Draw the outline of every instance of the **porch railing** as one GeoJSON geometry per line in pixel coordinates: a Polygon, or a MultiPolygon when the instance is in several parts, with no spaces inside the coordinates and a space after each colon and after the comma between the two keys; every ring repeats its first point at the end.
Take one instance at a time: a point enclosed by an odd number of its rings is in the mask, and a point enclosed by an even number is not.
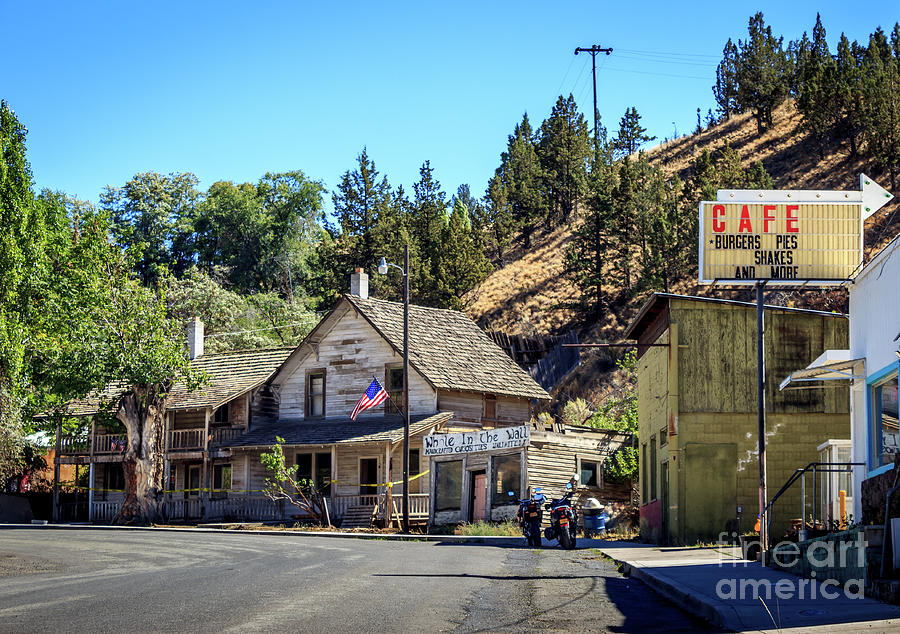
{"type": "MultiPolygon", "coordinates": [[[[111,454],[124,452],[126,444],[126,436],[123,434],[97,434],[95,437],[95,443],[94,454],[111,454]]],[[[60,441],[60,454],[90,454],[90,437],[66,436],[61,436],[60,441]]]]}
{"type": "MultiPolygon", "coordinates": [[[[204,519],[204,503],[207,507],[206,520],[211,521],[248,521],[289,520],[295,515],[293,506],[271,500],[264,496],[231,494],[227,497],[205,500],[198,497],[169,499],[163,506],[169,521],[178,522],[200,521],[204,519]]],[[[329,512],[333,522],[340,520],[351,506],[378,505],[380,513],[384,517],[383,496],[375,495],[358,495],[329,497],[329,512]]],[[[91,509],[91,516],[94,522],[110,522],[121,509],[121,501],[93,501],[91,509]]],[[[410,494],[410,518],[415,519],[427,519],[429,508],[429,494],[410,494]]],[[[402,512],[402,494],[395,494],[392,499],[398,514],[402,512]]]]}
{"type": "Polygon", "coordinates": [[[234,428],[226,427],[224,428],[217,428],[213,430],[212,444],[217,445],[234,439],[247,432],[246,428],[234,428]]]}
{"type": "Polygon", "coordinates": [[[174,430],[169,432],[169,441],[168,448],[171,450],[183,450],[202,449],[204,446],[204,428],[193,428],[195,429],[174,430]]]}

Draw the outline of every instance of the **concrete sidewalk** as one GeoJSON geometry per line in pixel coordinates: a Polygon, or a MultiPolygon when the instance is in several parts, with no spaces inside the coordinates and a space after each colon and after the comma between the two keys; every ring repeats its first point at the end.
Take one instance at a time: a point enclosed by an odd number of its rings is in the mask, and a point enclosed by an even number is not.
{"type": "Polygon", "coordinates": [[[842,587],[827,586],[743,560],[739,548],[726,546],[721,548],[694,548],[660,547],[629,542],[604,541],[597,547],[604,554],[622,564],[625,571],[685,609],[724,629],[741,632],[782,631],[867,632],[900,631],[900,607],[865,598],[854,598],[861,590],[851,587],[849,597],[842,587]]]}

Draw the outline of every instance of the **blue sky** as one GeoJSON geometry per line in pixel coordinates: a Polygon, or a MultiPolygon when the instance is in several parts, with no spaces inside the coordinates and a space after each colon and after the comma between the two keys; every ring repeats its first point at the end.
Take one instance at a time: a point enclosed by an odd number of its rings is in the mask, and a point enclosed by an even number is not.
{"type": "Polygon", "coordinates": [[[0,38],[5,58],[0,68],[0,97],[8,101],[29,130],[29,155],[37,186],[60,190],[95,202],[106,185],[118,186],[140,171],[194,171],[204,189],[217,180],[254,181],[268,171],[300,170],[332,189],[364,146],[392,185],[403,184],[409,192],[422,162],[428,158],[448,195],[465,182],[480,197],[515,124],[526,110],[535,126],[548,115],[558,94],[572,92],[587,117],[591,109],[590,55],[573,56],[575,46],[613,46],[612,56],[598,58],[598,109],[612,132],[626,107],[636,106],[650,132],[661,139],[694,128],[697,107],[711,108],[715,67],[726,39],[744,37],[749,16],[760,9],[775,32],[790,40],[811,29],[820,10],[831,43],[843,32],[863,42],[878,25],[888,31],[899,17],[895,3],[805,2],[726,3],[720,2],[416,3],[184,2],[124,3],[0,2],[0,38]]]}

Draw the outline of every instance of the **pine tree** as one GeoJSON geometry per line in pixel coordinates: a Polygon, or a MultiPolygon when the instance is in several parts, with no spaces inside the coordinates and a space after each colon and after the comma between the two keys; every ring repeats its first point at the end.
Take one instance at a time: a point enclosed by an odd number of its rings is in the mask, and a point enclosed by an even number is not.
{"type": "Polygon", "coordinates": [[[439,305],[461,311],[467,304],[467,294],[487,277],[491,268],[483,251],[475,238],[466,206],[457,197],[448,222],[442,233],[443,248],[440,252],[437,283],[441,296],[439,305]]]}
{"type": "Polygon", "coordinates": [[[440,267],[443,232],[448,220],[446,195],[441,189],[440,183],[434,178],[430,161],[425,161],[420,170],[420,180],[414,184],[414,199],[411,206],[410,231],[418,257],[416,267],[411,266],[410,279],[410,295],[419,303],[431,306],[441,306],[441,299],[438,282],[441,278],[440,267]]]}
{"type": "Polygon", "coordinates": [[[507,191],[500,174],[495,174],[489,182],[485,195],[486,208],[485,212],[486,224],[489,229],[487,238],[494,256],[494,260],[502,265],[508,249],[511,243],[514,227],[513,215],[510,208],[507,191]]]}
{"type": "Polygon", "coordinates": [[[567,270],[580,290],[580,301],[590,312],[599,317],[603,312],[607,301],[604,294],[604,282],[608,280],[608,270],[614,244],[615,217],[613,207],[616,173],[611,151],[604,142],[594,162],[589,177],[588,192],[585,203],[586,214],[583,222],[576,230],[566,253],[567,270]]]}
{"type": "Polygon", "coordinates": [[[534,141],[532,129],[526,112],[521,123],[516,125],[513,135],[509,136],[501,174],[506,190],[507,198],[514,223],[518,229],[525,249],[531,248],[531,238],[546,214],[546,203],[541,189],[542,179],[541,167],[534,141]]]}
{"type": "Polygon", "coordinates": [[[732,114],[740,112],[737,102],[737,86],[738,50],[730,38],[724,47],[722,61],[718,64],[716,72],[716,83],[713,87],[713,92],[719,111],[725,120],[729,120],[732,114]]]}
{"type": "Polygon", "coordinates": [[[836,72],[836,81],[832,88],[836,99],[836,111],[838,119],[835,126],[839,140],[849,143],[849,157],[855,157],[858,152],[858,138],[863,126],[862,102],[863,98],[862,81],[862,59],[865,51],[855,42],[851,43],[843,33],[839,41],[835,58],[836,72]]]}
{"type": "Polygon", "coordinates": [[[620,122],[619,130],[613,141],[613,146],[618,156],[628,156],[634,154],[646,142],[656,140],[657,136],[649,136],[646,134],[647,130],[640,124],[641,116],[637,111],[635,107],[627,108],[620,122]]]}
{"type": "Polygon", "coordinates": [[[796,105],[803,118],[803,126],[824,149],[824,143],[834,127],[836,103],[833,87],[836,81],[837,69],[834,59],[829,50],[824,27],[817,13],[817,19],[813,31],[813,37],[810,42],[805,32],[798,46],[798,54],[796,78],[796,105]]]}
{"type": "Polygon", "coordinates": [[[744,42],[739,42],[740,50],[737,68],[737,103],[742,111],[751,111],[757,122],[759,134],[766,127],[773,124],[773,113],[776,107],[788,97],[791,80],[791,70],[788,57],[782,46],[783,38],[774,38],[770,27],[765,25],[762,13],[756,13],[749,21],[748,29],[749,39],[744,42]]]}
{"type": "Polygon", "coordinates": [[[890,43],[880,27],[871,36],[863,62],[863,90],[862,111],[863,137],[865,141],[867,153],[889,174],[892,189],[896,187],[898,166],[900,168],[900,59],[897,54],[900,49],[900,26],[895,25],[890,43]]]}
{"type": "Polygon", "coordinates": [[[547,224],[550,228],[558,222],[569,222],[585,190],[588,165],[591,153],[587,125],[583,116],[578,110],[574,97],[570,94],[568,98],[559,97],[549,117],[541,124],[537,148],[544,181],[544,187],[547,198],[547,224]]]}

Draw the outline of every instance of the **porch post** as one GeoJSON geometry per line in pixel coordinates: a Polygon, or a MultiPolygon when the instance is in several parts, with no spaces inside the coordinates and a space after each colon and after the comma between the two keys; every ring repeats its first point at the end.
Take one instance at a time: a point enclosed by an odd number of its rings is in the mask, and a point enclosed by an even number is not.
{"type": "Polygon", "coordinates": [[[331,453],[331,482],[329,487],[329,491],[331,500],[330,508],[334,509],[334,501],[336,497],[337,483],[337,458],[336,445],[332,444],[330,449],[331,453]]]}
{"type": "Polygon", "coordinates": [[[170,431],[172,427],[172,422],[173,412],[167,412],[165,419],[165,424],[164,437],[165,441],[164,450],[164,476],[163,499],[163,516],[166,522],[169,522],[171,487],[170,481],[171,477],[171,462],[169,457],[170,437],[170,431]]]}
{"type": "Polygon", "coordinates": [[[209,445],[210,409],[206,408],[204,411],[204,431],[203,454],[203,462],[201,474],[201,487],[200,496],[202,511],[202,517],[203,521],[208,521],[209,491],[209,445]]]}
{"type": "Polygon", "coordinates": [[[59,490],[60,468],[61,434],[61,420],[58,420],[57,424],[54,463],[52,522],[59,522],[59,490]]]}
{"type": "Polygon", "coordinates": [[[383,493],[385,501],[385,517],[386,527],[392,527],[393,523],[393,503],[392,488],[388,485],[391,481],[391,443],[389,440],[385,446],[384,482],[383,493]]]}
{"type": "Polygon", "coordinates": [[[91,425],[90,448],[89,471],[88,504],[88,521],[93,523],[93,510],[94,488],[94,460],[96,437],[96,422],[92,417],[91,425]]]}

